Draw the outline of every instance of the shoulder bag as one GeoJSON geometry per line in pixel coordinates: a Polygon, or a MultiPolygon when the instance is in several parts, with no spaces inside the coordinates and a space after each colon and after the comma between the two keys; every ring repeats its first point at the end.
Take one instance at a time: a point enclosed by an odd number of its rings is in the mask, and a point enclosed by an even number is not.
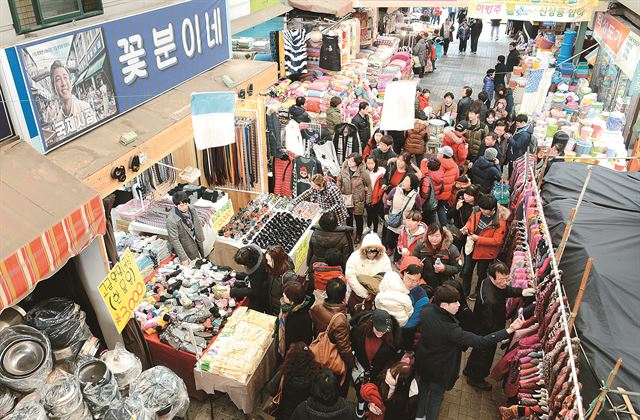
{"type": "Polygon", "coordinates": [[[336,344],[331,342],[329,334],[336,318],[341,315],[347,316],[341,313],[333,315],[328,325],[326,330],[320,333],[313,342],[309,345],[309,349],[313,352],[316,362],[335,373],[341,377],[341,384],[343,384],[346,377],[346,366],[338,351],[336,344]]]}
{"type": "MultiPolygon", "coordinates": [[[[397,228],[401,226],[403,221],[403,215],[406,208],[409,203],[413,197],[411,196],[407,196],[407,200],[401,210],[397,213],[389,213],[387,220],[387,226],[393,228],[397,228]]],[[[393,207],[393,202],[392,205],[393,207]]]]}
{"type": "Polygon", "coordinates": [[[269,401],[267,403],[263,410],[267,414],[273,417],[275,417],[279,408],[280,403],[282,395],[284,382],[284,374],[282,374],[279,384],[278,391],[276,395],[269,401]]]}

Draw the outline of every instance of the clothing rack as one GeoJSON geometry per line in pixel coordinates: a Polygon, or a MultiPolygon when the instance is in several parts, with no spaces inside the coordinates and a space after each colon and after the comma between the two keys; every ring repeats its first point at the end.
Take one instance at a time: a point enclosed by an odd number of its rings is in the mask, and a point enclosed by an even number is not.
{"type": "MultiPolygon", "coordinates": [[[[566,349],[568,356],[568,360],[571,371],[571,379],[573,383],[574,404],[577,408],[579,419],[585,419],[584,412],[584,408],[580,391],[577,369],[575,365],[575,359],[572,347],[569,339],[572,335],[568,325],[569,315],[569,311],[564,304],[564,290],[560,281],[560,275],[557,262],[553,248],[553,244],[548,227],[549,226],[544,215],[543,205],[540,192],[535,182],[531,182],[532,195],[535,200],[541,222],[545,227],[541,230],[544,240],[546,241],[550,251],[549,253],[551,269],[554,279],[556,291],[558,295],[559,308],[561,312],[561,320],[562,328],[566,337],[567,344],[566,349]]],[[[531,172],[532,179],[536,178],[530,165],[526,165],[526,171],[531,172]]],[[[527,180],[530,174],[525,174],[527,180]]]]}
{"type": "Polygon", "coordinates": [[[223,190],[258,194],[266,191],[265,178],[264,180],[265,164],[262,158],[266,152],[263,146],[264,123],[260,118],[259,112],[255,109],[247,109],[237,108],[235,123],[235,143],[225,146],[203,150],[202,155],[205,178],[209,185],[214,185],[223,190]]]}

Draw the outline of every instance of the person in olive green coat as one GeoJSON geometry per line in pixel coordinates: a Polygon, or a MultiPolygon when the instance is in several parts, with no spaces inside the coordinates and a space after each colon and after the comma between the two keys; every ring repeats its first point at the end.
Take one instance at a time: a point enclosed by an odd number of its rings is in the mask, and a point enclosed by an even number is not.
{"type": "Polygon", "coordinates": [[[372,188],[370,176],[363,164],[363,160],[361,154],[353,153],[347,157],[342,166],[341,172],[338,178],[338,186],[345,201],[345,205],[348,211],[347,225],[353,226],[353,220],[355,217],[356,227],[355,243],[360,242],[363,230],[363,226],[365,206],[371,204],[372,196],[372,188]]]}
{"type": "Polygon", "coordinates": [[[336,125],[342,123],[341,113],[339,108],[338,108],[342,101],[340,97],[335,96],[330,99],[330,106],[326,112],[326,128],[330,135],[332,140],[333,138],[336,125]]]}

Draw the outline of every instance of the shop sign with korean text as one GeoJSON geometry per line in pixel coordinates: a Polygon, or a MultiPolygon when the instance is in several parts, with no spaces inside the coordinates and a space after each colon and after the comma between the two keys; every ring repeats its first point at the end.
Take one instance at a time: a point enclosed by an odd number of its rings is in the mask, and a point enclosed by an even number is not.
{"type": "Polygon", "coordinates": [[[468,7],[468,0],[353,0],[353,8],[362,7],[468,7]]]}
{"type": "Polygon", "coordinates": [[[22,108],[31,139],[39,136],[43,152],[48,152],[105,122],[222,63],[231,57],[230,31],[226,0],[198,0],[173,4],[165,7],[19,45],[6,50],[13,77],[24,82],[23,93],[17,88],[21,100],[31,105],[22,108]]]}
{"type": "Polygon", "coordinates": [[[629,79],[634,79],[640,60],[640,35],[632,30],[631,28],[611,15],[601,12],[597,12],[594,27],[594,37],[599,44],[608,50],[614,58],[614,62],[623,72],[629,79]]]}
{"type": "Polygon", "coordinates": [[[102,297],[119,332],[122,332],[132,315],[134,311],[144,296],[146,289],[145,284],[132,252],[127,247],[120,260],[109,273],[105,279],[99,286],[99,292],[102,297]]]}
{"type": "Polygon", "coordinates": [[[594,8],[597,4],[597,0],[507,0],[502,2],[498,2],[494,0],[469,0],[468,17],[488,19],[505,19],[525,21],[570,22],[589,21],[592,16],[594,8]]]}

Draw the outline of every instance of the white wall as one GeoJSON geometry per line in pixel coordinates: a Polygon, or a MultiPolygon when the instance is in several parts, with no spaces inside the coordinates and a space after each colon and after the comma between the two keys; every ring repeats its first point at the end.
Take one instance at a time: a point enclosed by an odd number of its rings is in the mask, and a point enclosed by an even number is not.
{"type": "Polygon", "coordinates": [[[123,16],[153,9],[166,5],[179,2],[180,1],[162,0],[102,0],[104,14],[98,16],[56,26],[22,35],[17,35],[13,26],[11,11],[8,0],[0,0],[0,48],[6,48],[21,43],[86,26],[117,18],[123,16]]]}
{"type": "Polygon", "coordinates": [[[108,309],[98,290],[100,283],[106,278],[108,271],[103,258],[104,244],[102,237],[96,237],[75,259],[76,267],[80,281],[83,286],[91,304],[94,310],[107,345],[110,349],[114,349],[116,342],[122,342],[122,337],[119,333],[112,319],[108,309]]]}

